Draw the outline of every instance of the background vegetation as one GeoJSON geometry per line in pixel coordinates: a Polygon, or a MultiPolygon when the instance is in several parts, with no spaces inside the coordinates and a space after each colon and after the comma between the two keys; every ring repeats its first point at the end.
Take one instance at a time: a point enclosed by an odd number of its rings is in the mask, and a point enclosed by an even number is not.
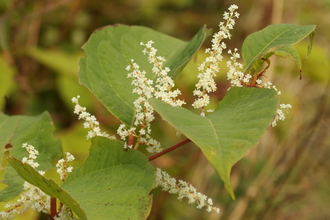
{"type": "MultiPolygon", "coordinates": [[[[179,201],[173,196],[155,189],[154,206],[149,219],[165,220],[178,219],[224,219],[229,220],[252,219],[328,219],[330,215],[330,178],[329,174],[330,164],[330,122],[329,39],[329,20],[330,0],[266,0],[112,0],[108,1],[66,0],[0,0],[0,107],[3,112],[10,115],[36,115],[48,110],[51,114],[57,130],[55,135],[61,138],[66,151],[72,152],[77,158],[76,166],[86,158],[90,142],[82,138],[86,134],[74,113],[70,99],[80,93],[82,104],[98,118],[105,129],[114,133],[118,126],[118,120],[111,116],[93,96],[84,87],[79,85],[77,76],[79,56],[83,56],[81,47],[95,29],[104,26],[118,23],[132,25],[143,25],[184,40],[188,40],[205,24],[216,31],[223,12],[232,4],[237,4],[241,15],[234,30],[232,41],[226,42],[229,48],[240,47],[246,36],[269,25],[278,23],[317,24],[314,46],[311,56],[303,62],[302,80],[299,80],[299,72],[291,59],[276,58],[271,61],[271,67],[266,74],[267,80],[273,81],[282,92],[281,102],[294,105],[285,122],[281,122],[278,127],[269,129],[258,145],[248,152],[247,156],[233,167],[232,181],[237,199],[232,201],[214,170],[208,163],[198,148],[191,144],[153,162],[154,165],[162,168],[178,178],[190,182],[200,191],[211,197],[222,210],[220,215],[207,213],[203,210],[196,210],[194,205],[179,201]]],[[[184,98],[190,103],[194,102],[190,92],[197,80],[196,64],[202,60],[204,55],[202,51],[180,76],[178,84],[183,84],[184,98]]],[[[180,140],[168,126],[162,124],[157,134],[165,147],[170,147],[180,140]]],[[[229,86],[226,80],[226,67],[218,78],[219,89],[212,97],[219,102],[229,86]]],[[[306,57],[308,40],[297,45],[302,57],[306,57]]],[[[38,218],[36,214],[28,212],[21,219],[38,218]]],[[[210,37],[203,46],[209,47],[210,37]]]]}

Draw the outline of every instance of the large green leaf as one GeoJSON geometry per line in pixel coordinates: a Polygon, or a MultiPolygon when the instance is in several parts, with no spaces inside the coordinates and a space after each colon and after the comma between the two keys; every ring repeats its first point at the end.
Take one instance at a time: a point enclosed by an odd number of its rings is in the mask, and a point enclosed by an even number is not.
{"type": "Polygon", "coordinates": [[[154,186],[155,178],[154,169],[148,162],[148,158],[138,151],[131,149],[123,149],[123,142],[111,140],[103,137],[97,137],[92,139],[92,144],[89,157],[84,164],[74,170],[63,184],[63,188],[70,193],[75,200],[79,202],[90,220],[117,220],[126,219],[137,220],[146,219],[150,212],[151,207],[152,197],[149,193],[154,186]]]}
{"type": "MultiPolygon", "coordinates": [[[[275,49],[279,47],[286,46],[290,46],[300,41],[310,35],[312,40],[313,35],[312,34],[316,27],[315,25],[306,25],[282,24],[277,24],[268,26],[260,31],[254,33],[248,36],[243,43],[242,48],[242,58],[245,60],[246,64],[244,72],[247,72],[251,70],[256,61],[261,58],[267,53],[271,52],[271,49],[275,49]]],[[[292,47],[289,54],[299,66],[297,59],[300,59],[300,57],[292,56],[292,47]]]]}
{"type": "Polygon", "coordinates": [[[78,217],[82,220],[87,220],[86,214],[81,208],[79,204],[64,190],[59,186],[51,179],[46,178],[38,173],[34,168],[27,164],[23,164],[21,161],[16,158],[6,154],[6,158],[9,163],[24,180],[37,187],[49,196],[57,198],[64,204],[73,210],[78,217]]]}
{"type": "MultiPolygon", "coordinates": [[[[54,127],[49,114],[45,112],[37,116],[8,116],[0,113],[0,131],[1,135],[0,138],[1,154],[3,155],[4,151],[9,150],[12,156],[18,158],[22,158],[27,155],[26,149],[22,148],[22,143],[27,143],[32,145],[39,151],[39,155],[36,161],[41,165],[37,168],[41,170],[45,170],[55,167],[51,164],[53,160],[62,158],[62,147],[59,139],[53,137],[52,134],[54,127]]],[[[8,185],[8,186],[0,192],[0,201],[8,201],[18,195],[22,191],[23,180],[17,176],[17,173],[9,167],[5,167],[5,174],[2,182],[8,185]]],[[[1,164],[3,164],[1,157],[1,164]]]]}
{"type": "Polygon", "coordinates": [[[184,108],[180,107],[173,107],[159,100],[155,99],[149,100],[154,108],[164,119],[181,132],[201,149],[208,160],[213,166],[224,183],[227,190],[234,199],[235,197],[230,182],[230,172],[233,165],[246,154],[247,150],[255,145],[268,127],[276,112],[278,100],[274,97],[276,94],[275,90],[267,89],[247,88],[244,87],[240,88],[231,88],[213,113],[205,117],[195,114],[184,108]]]}
{"type": "Polygon", "coordinates": [[[189,43],[166,35],[145,27],[133,26],[117,25],[115,26],[107,26],[99,29],[93,33],[87,43],[83,47],[87,58],[81,58],[79,63],[80,65],[79,75],[80,83],[84,85],[105,105],[107,109],[124,123],[128,125],[132,125],[135,112],[133,104],[138,95],[132,93],[131,79],[126,78],[128,73],[125,69],[130,63],[130,59],[134,59],[141,69],[147,71],[147,76],[153,80],[154,76],[151,71],[152,64],[148,63],[147,56],[142,54],[143,47],[139,44],[151,40],[155,42],[153,46],[158,50],[157,55],[165,57],[167,61],[164,65],[171,69],[169,74],[174,80],[202,44],[207,34],[208,34],[204,26],[189,43]]]}

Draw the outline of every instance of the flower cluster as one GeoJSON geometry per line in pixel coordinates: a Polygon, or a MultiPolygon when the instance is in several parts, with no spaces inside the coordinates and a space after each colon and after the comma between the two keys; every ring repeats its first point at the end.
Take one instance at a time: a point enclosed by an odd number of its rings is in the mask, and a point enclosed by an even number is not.
{"type": "Polygon", "coordinates": [[[60,178],[63,182],[66,179],[67,175],[67,173],[72,172],[73,168],[72,166],[68,166],[68,162],[71,161],[73,161],[75,159],[73,155],[71,153],[67,152],[65,154],[65,158],[63,158],[58,161],[56,165],[57,168],[56,172],[60,175],[60,178]]]}
{"type": "Polygon", "coordinates": [[[14,219],[16,215],[22,214],[24,212],[29,209],[31,209],[35,210],[39,212],[43,212],[47,214],[49,214],[50,206],[50,197],[44,193],[38,188],[32,185],[25,181],[23,187],[23,191],[20,195],[20,199],[17,199],[17,201],[13,203],[7,203],[5,206],[6,210],[1,212],[0,213],[0,219],[14,219]]]}
{"type": "Polygon", "coordinates": [[[252,75],[243,73],[243,65],[236,60],[240,58],[240,54],[237,52],[238,50],[239,49],[235,48],[233,53],[231,50],[228,50],[228,54],[232,56],[230,58],[227,62],[227,66],[229,70],[228,69],[227,75],[227,79],[230,80],[231,86],[234,87],[242,87],[244,83],[249,83],[252,77],[252,75]]]}
{"type": "Polygon", "coordinates": [[[134,87],[132,92],[139,95],[137,99],[133,102],[136,112],[134,126],[128,129],[124,124],[120,125],[117,131],[122,140],[126,140],[127,137],[132,136],[137,138],[137,144],[144,144],[148,146],[147,148],[148,152],[152,153],[161,151],[160,143],[150,136],[151,132],[150,124],[154,119],[154,110],[149,102],[149,98],[157,98],[173,106],[182,106],[185,102],[176,98],[182,93],[178,89],[171,91],[174,86],[174,81],[168,75],[170,68],[164,66],[165,58],[156,55],[157,50],[152,45],[154,41],[149,41],[146,43],[141,43],[141,45],[145,47],[142,52],[144,54],[148,54],[148,59],[149,63],[153,64],[152,71],[156,77],[154,86],[154,81],[146,77],[146,71],[141,71],[138,65],[134,60],[131,60],[131,64],[127,66],[126,70],[129,71],[128,78],[133,78],[131,83],[134,87]],[[136,131],[138,126],[139,127],[138,134],[136,131]]]}
{"type": "MultiPolygon", "coordinates": [[[[137,99],[133,103],[136,111],[134,125],[135,126],[128,129],[126,127],[124,124],[120,125],[117,132],[120,136],[122,140],[126,140],[126,136],[132,136],[137,138],[137,144],[144,144],[148,146],[148,152],[158,152],[161,150],[160,143],[150,137],[151,131],[150,124],[154,119],[154,111],[148,100],[154,96],[154,92],[153,81],[146,78],[146,71],[140,71],[139,67],[132,59],[130,64],[125,70],[130,71],[128,74],[128,78],[133,78],[132,83],[135,87],[132,92],[139,95],[137,99]],[[139,134],[136,133],[136,126],[140,126],[139,134]]],[[[132,148],[134,146],[128,146],[132,148]]]]}
{"type": "MultiPolygon", "coordinates": [[[[6,210],[1,212],[0,213],[0,219],[13,219],[17,215],[21,214],[27,210],[31,209],[49,214],[50,210],[50,197],[42,191],[37,187],[27,182],[24,182],[23,187],[23,192],[20,194],[20,198],[16,202],[12,203],[7,203],[5,206],[6,210]]],[[[30,165],[31,167],[36,168],[39,166],[39,163],[35,161],[39,152],[31,145],[25,143],[21,146],[26,149],[28,153],[28,157],[23,157],[22,162],[30,165]]],[[[58,164],[56,164],[56,167],[62,167],[61,172],[66,174],[72,171],[72,167],[70,166],[68,167],[66,163],[67,161],[71,161],[75,158],[69,153],[66,153],[66,158],[64,161],[63,159],[58,161],[58,164]],[[65,166],[62,165],[65,163],[65,166]]],[[[42,176],[46,173],[43,171],[38,171],[42,176]]],[[[67,218],[57,218],[58,220],[63,219],[69,219],[67,218]]],[[[62,175],[60,179],[63,179],[62,175]]]]}
{"type": "Polygon", "coordinates": [[[274,119],[271,124],[273,128],[274,127],[277,125],[277,121],[281,120],[282,121],[286,120],[285,119],[284,111],[285,112],[287,112],[287,109],[289,109],[293,107],[289,104],[280,104],[280,108],[278,108],[274,119]]]}
{"type": "MultiPolygon", "coordinates": [[[[237,87],[248,86],[260,88],[264,88],[273,89],[277,91],[277,95],[281,95],[281,91],[279,91],[275,85],[274,85],[269,81],[263,83],[263,81],[259,78],[263,75],[264,71],[258,73],[254,76],[248,73],[243,73],[243,65],[236,60],[240,58],[240,54],[236,51],[239,51],[235,48],[233,53],[230,49],[228,52],[231,56],[228,62],[227,61],[227,66],[229,70],[227,74],[227,79],[230,80],[231,86],[232,87],[237,87]]],[[[289,104],[280,104],[273,121],[272,120],[271,124],[274,128],[277,124],[277,121],[281,120],[284,121],[285,117],[284,112],[287,112],[287,108],[288,109],[293,107],[289,104]]]]}
{"type": "MultiPolygon", "coordinates": [[[[36,150],[33,146],[26,143],[24,143],[21,147],[26,149],[28,153],[28,157],[24,157],[22,158],[22,162],[30,165],[31,167],[36,168],[40,165],[38,164],[40,163],[33,161],[38,158],[37,157],[39,154],[38,150],[36,150]]],[[[39,171],[39,172],[42,176],[44,173],[43,171],[39,171]]]]}
{"type": "Polygon", "coordinates": [[[145,45],[143,42],[139,43],[146,48],[142,51],[144,55],[145,54],[148,54],[148,59],[149,63],[153,64],[152,71],[156,76],[156,82],[154,94],[154,97],[159,99],[173,106],[181,106],[186,103],[182,100],[175,98],[182,93],[179,89],[172,91],[173,86],[174,88],[174,83],[173,79],[167,74],[170,72],[170,68],[167,67],[163,68],[164,62],[166,61],[164,57],[159,56],[155,56],[157,51],[153,46],[152,48],[153,41],[148,41],[145,45]]]}
{"type": "MultiPolygon", "coordinates": [[[[24,212],[28,209],[33,209],[39,212],[49,213],[50,207],[50,197],[43,192],[38,188],[28,182],[24,182],[23,189],[23,193],[20,194],[20,198],[14,203],[7,203],[5,206],[6,210],[1,212],[0,213],[0,219],[11,219],[15,218],[15,216],[24,212]]],[[[28,153],[28,157],[23,157],[22,162],[30,165],[31,167],[36,168],[39,166],[39,163],[34,161],[40,153],[31,145],[25,143],[21,146],[26,149],[28,153]]],[[[42,175],[44,175],[45,171],[37,171],[42,175]]]]}
{"type": "MultiPolygon", "coordinates": [[[[291,104],[279,104],[279,106],[276,112],[276,114],[273,121],[271,122],[271,126],[273,127],[277,126],[277,122],[281,120],[282,121],[284,121],[286,117],[285,118],[285,113],[289,112],[288,111],[288,109],[292,108],[291,104]]],[[[280,95],[281,93],[282,92],[278,90],[277,87],[270,82],[268,81],[261,86],[259,87],[264,88],[275,89],[273,90],[277,91],[277,95],[280,95]]],[[[259,86],[261,84],[260,82],[259,86]]]]}
{"type": "Polygon", "coordinates": [[[213,206],[213,202],[211,198],[207,198],[207,196],[201,193],[197,192],[195,188],[190,184],[184,181],[180,180],[178,181],[174,178],[173,178],[167,173],[158,168],[157,167],[156,174],[156,186],[161,186],[163,191],[167,191],[172,194],[178,194],[178,199],[181,200],[186,197],[187,199],[188,197],[188,203],[197,203],[197,208],[201,209],[201,208],[205,207],[208,212],[214,211],[217,213],[221,212],[219,208],[213,206]]]}
{"type": "Polygon", "coordinates": [[[115,137],[113,136],[111,136],[105,132],[101,132],[101,130],[99,126],[99,123],[94,115],[92,115],[88,112],[86,112],[86,108],[81,106],[80,106],[78,101],[80,97],[79,95],[76,97],[72,98],[72,102],[75,103],[75,107],[74,112],[75,114],[79,115],[78,120],[82,119],[85,121],[84,124],[84,128],[91,129],[86,136],[87,139],[90,139],[96,136],[101,136],[106,137],[110,139],[115,139],[115,137]]]}
{"type": "Polygon", "coordinates": [[[79,219],[75,217],[71,209],[65,205],[61,205],[63,206],[61,207],[59,212],[58,212],[57,216],[54,217],[54,220],[77,220],[79,219]]]}
{"type": "Polygon", "coordinates": [[[208,93],[216,91],[217,87],[214,78],[220,70],[218,64],[223,58],[222,53],[225,48],[226,50],[226,44],[222,41],[225,39],[230,39],[231,37],[230,31],[235,24],[235,18],[239,18],[239,13],[236,12],[239,6],[233,5],[229,7],[229,12],[224,12],[223,19],[227,22],[220,22],[219,27],[220,31],[213,35],[212,42],[212,48],[208,48],[205,52],[209,55],[205,60],[205,61],[198,66],[198,70],[199,72],[198,76],[199,80],[193,93],[198,99],[194,101],[193,106],[195,108],[201,108],[201,115],[205,116],[204,108],[209,104],[210,100],[208,93]]]}

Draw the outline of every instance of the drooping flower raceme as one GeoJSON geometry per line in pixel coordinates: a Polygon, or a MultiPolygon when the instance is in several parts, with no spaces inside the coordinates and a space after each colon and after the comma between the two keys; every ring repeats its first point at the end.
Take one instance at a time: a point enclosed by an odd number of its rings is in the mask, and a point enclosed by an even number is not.
{"type": "MultiPolygon", "coordinates": [[[[13,219],[17,215],[21,214],[27,210],[30,209],[34,210],[48,214],[50,213],[50,197],[42,191],[37,187],[25,181],[23,185],[23,190],[16,202],[12,203],[7,203],[5,206],[6,210],[1,212],[0,213],[0,219],[13,219]]],[[[39,163],[35,161],[39,153],[33,146],[25,143],[21,146],[26,149],[28,153],[28,157],[23,157],[22,162],[27,164],[36,169],[39,165],[39,163]]],[[[66,177],[67,173],[72,171],[72,166],[67,166],[66,162],[74,160],[74,157],[70,153],[66,153],[66,158],[58,161],[58,164],[56,164],[56,167],[61,167],[62,165],[61,173],[65,173],[66,177]],[[64,167],[62,161],[66,161],[64,167]]],[[[38,171],[42,176],[46,173],[43,171],[38,171]]],[[[63,219],[69,220],[71,218],[57,218],[58,220],[63,219]]],[[[66,178],[61,175],[61,179],[66,178]]]]}
{"type": "MultiPolygon", "coordinates": [[[[280,121],[284,121],[286,117],[285,118],[285,113],[289,112],[288,111],[288,109],[292,108],[291,104],[285,104],[281,103],[283,104],[279,104],[279,106],[276,112],[276,114],[273,121],[271,122],[271,126],[273,127],[277,126],[277,122],[280,121]]],[[[282,92],[278,90],[277,87],[270,82],[268,82],[270,81],[266,82],[259,88],[266,88],[273,89],[278,92],[277,93],[279,96],[281,93],[282,92]]]]}
{"type": "Polygon", "coordinates": [[[271,122],[272,127],[275,127],[276,126],[278,121],[284,121],[285,119],[285,114],[283,114],[289,110],[286,110],[291,108],[293,107],[289,104],[280,104],[280,108],[278,108],[274,119],[272,123],[271,122]]]}
{"type": "Polygon", "coordinates": [[[220,70],[218,64],[223,58],[222,53],[225,48],[226,50],[226,44],[222,41],[225,39],[230,39],[231,37],[230,31],[235,24],[235,18],[239,18],[239,13],[236,12],[239,6],[233,5],[229,7],[229,12],[225,12],[223,16],[224,22],[220,22],[219,26],[220,30],[213,35],[212,42],[212,48],[205,49],[205,51],[209,56],[205,60],[205,61],[198,66],[198,76],[199,80],[193,93],[194,95],[198,97],[193,103],[193,107],[201,109],[201,115],[205,116],[204,108],[209,104],[210,100],[208,93],[216,91],[217,87],[214,78],[220,70]]]}
{"type": "Polygon", "coordinates": [[[201,209],[201,208],[205,207],[208,212],[214,211],[218,213],[221,212],[219,208],[213,206],[213,202],[211,198],[207,198],[207,196],[201,193],[197,192],[197,190],[190,184],[184,181],[180,180],[178,181],[174,178],[173,178],[167,173],[159,168],[157,168],[156,173],[156,187],[159,186],[161,187],[163,191],[167,191],[172,194],[178,194],[178,199],[181,200],[184,198],[188,198],[188,203],[197,203],[197,208],[201,209]]]}
{"type": "Polygon", "coordinates": [[[152,71],[155,75],[155,86],[153,80],[147,78],[145,69],[141,71],[139,65],[133,60],[131,60],[131,64],[127,66],[126,70],[128,71],[128,78],[132,78],[132,84],[134,88],[132,92],[139,95],[137,99],[134,101],[134,105],[136,112],[134,124],[134,127],[128,128],[123,124],[119,126],[117,132],[122,140],[126,140],[127,137],[131,135],[137,138],[137,144],[144,144],[148,146],[147,148],[148,152],[152,153],[161,151],[160,143],[150,136],[151,132],[150,124],[154,119],[154,111],[149,102],[149,98],[157,98],[173,106],[182,106],[185,102],[176,98],[182,93],[177,89],[173,91],[174,82],[168,74],[170,72],[170,68],[164,66],[165,58],[156,55],[157,50],[152,45],[154,41],[149,41],[146,43],[141,42],[141,45],[145,47],[142,52],[144,54],[148,54],[148,59],[149,63],[153,64],[152,71]],[[140,129],[137,131],[137,126],[140,129]]]}
{"type": "Polygon", "coordinates": [[[78,117],[79,121],[81,119],[85,121],[83,125],[84,125],[84,128],[90,129],[90,130],[86,136],[87,139],[90,139],[96,136],[101,136],[106,137],[110,139],[116,139],[115,136],[111,136],[105,132],[102,132],[99,126],[99,123],[94,115],[92,115],[88,112],[87,112],[85,107],[80,106],[78,101],[80,97],[79,95],[76,97],[72,98],[72,102],[76,104],[75,105],[74,113],[80,116],[78,117]]]}

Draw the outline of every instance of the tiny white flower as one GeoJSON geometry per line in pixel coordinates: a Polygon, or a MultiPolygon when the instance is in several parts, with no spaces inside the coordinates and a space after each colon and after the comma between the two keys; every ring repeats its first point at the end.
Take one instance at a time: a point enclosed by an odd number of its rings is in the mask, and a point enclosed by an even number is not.
{"type": "Polygon", "coordinates": [[[67,173],[72,172],[73,168],[72,166],[68,166],[68,164],[67,163],[74,160],[75,159],[73,155],[71,153],[67,152],[65,154],[65,158],[59,159],[56,165],[55,165],[57,168],[56,172],[60,175],[60,178],[63,182],[66,179],[67,175],[67,173]]]}
{"type": "Polygon", "coordinates": [[[94,115],[92,115],[88,112],[87,112],[85,107],[81,107],[78,102],[80,97],[79,95],[76,97],[72,98],[72,102],[76,104],[75,105],[74,113],[78,115],[78,119],[80,120],[84,120],[85,121],[83,124],[84,128],[91,129],[88,133],[87,132],[86,139],[90,139],[96,136],[100,136],[107,137],[107,138],[115,140],[116,139],[115,136],[111,136],[105,132],[101,132],[100,128],[99,127],[99,123],[94,115]]]}
{"type": "Polygon", "coordinates": [[[201,193],[197,192],[197,190],[190,184],[182,180],[177,181],[176,179],[172,177],[167,173],[158,168],[156,170],[156,187],[158,186],[162,188],[163,191],[167,191],[172,194],[178,194],[178,200],[183,200],[181,199],[186,198],[188,199],[188,203],[197,203],[197,208],[200,209],[204,207],[206,207],[207,212],[214,211],[219,214],[220,210],[220,209],[216,207],[213,207],[213,201],[205,195],[201,193]]]}
{"type": "MultiPolygon", "coordinates": [[[[16,215],[24,212],[28,209],[31,209],[49,214],[50,206],[50,197],[43,192],[35,186],[25,181],[23,185],[23,190],[21,194],[20,193],[20,198],[16,200],[16,202],[6,204],[5,207],[7,210],[0,212],[0,219],[13,219],[16,215]]],[[[23,162],[28,164],[35,168],[39,164],[34,161],[39,153],[33,146],[25,143],[21,146],[26,149],[28,153],[28,157],[24,157],[22,160],[23,162]]],[[[42,176],[46,173],[43,171],[38,171],[42,176]]]]}

